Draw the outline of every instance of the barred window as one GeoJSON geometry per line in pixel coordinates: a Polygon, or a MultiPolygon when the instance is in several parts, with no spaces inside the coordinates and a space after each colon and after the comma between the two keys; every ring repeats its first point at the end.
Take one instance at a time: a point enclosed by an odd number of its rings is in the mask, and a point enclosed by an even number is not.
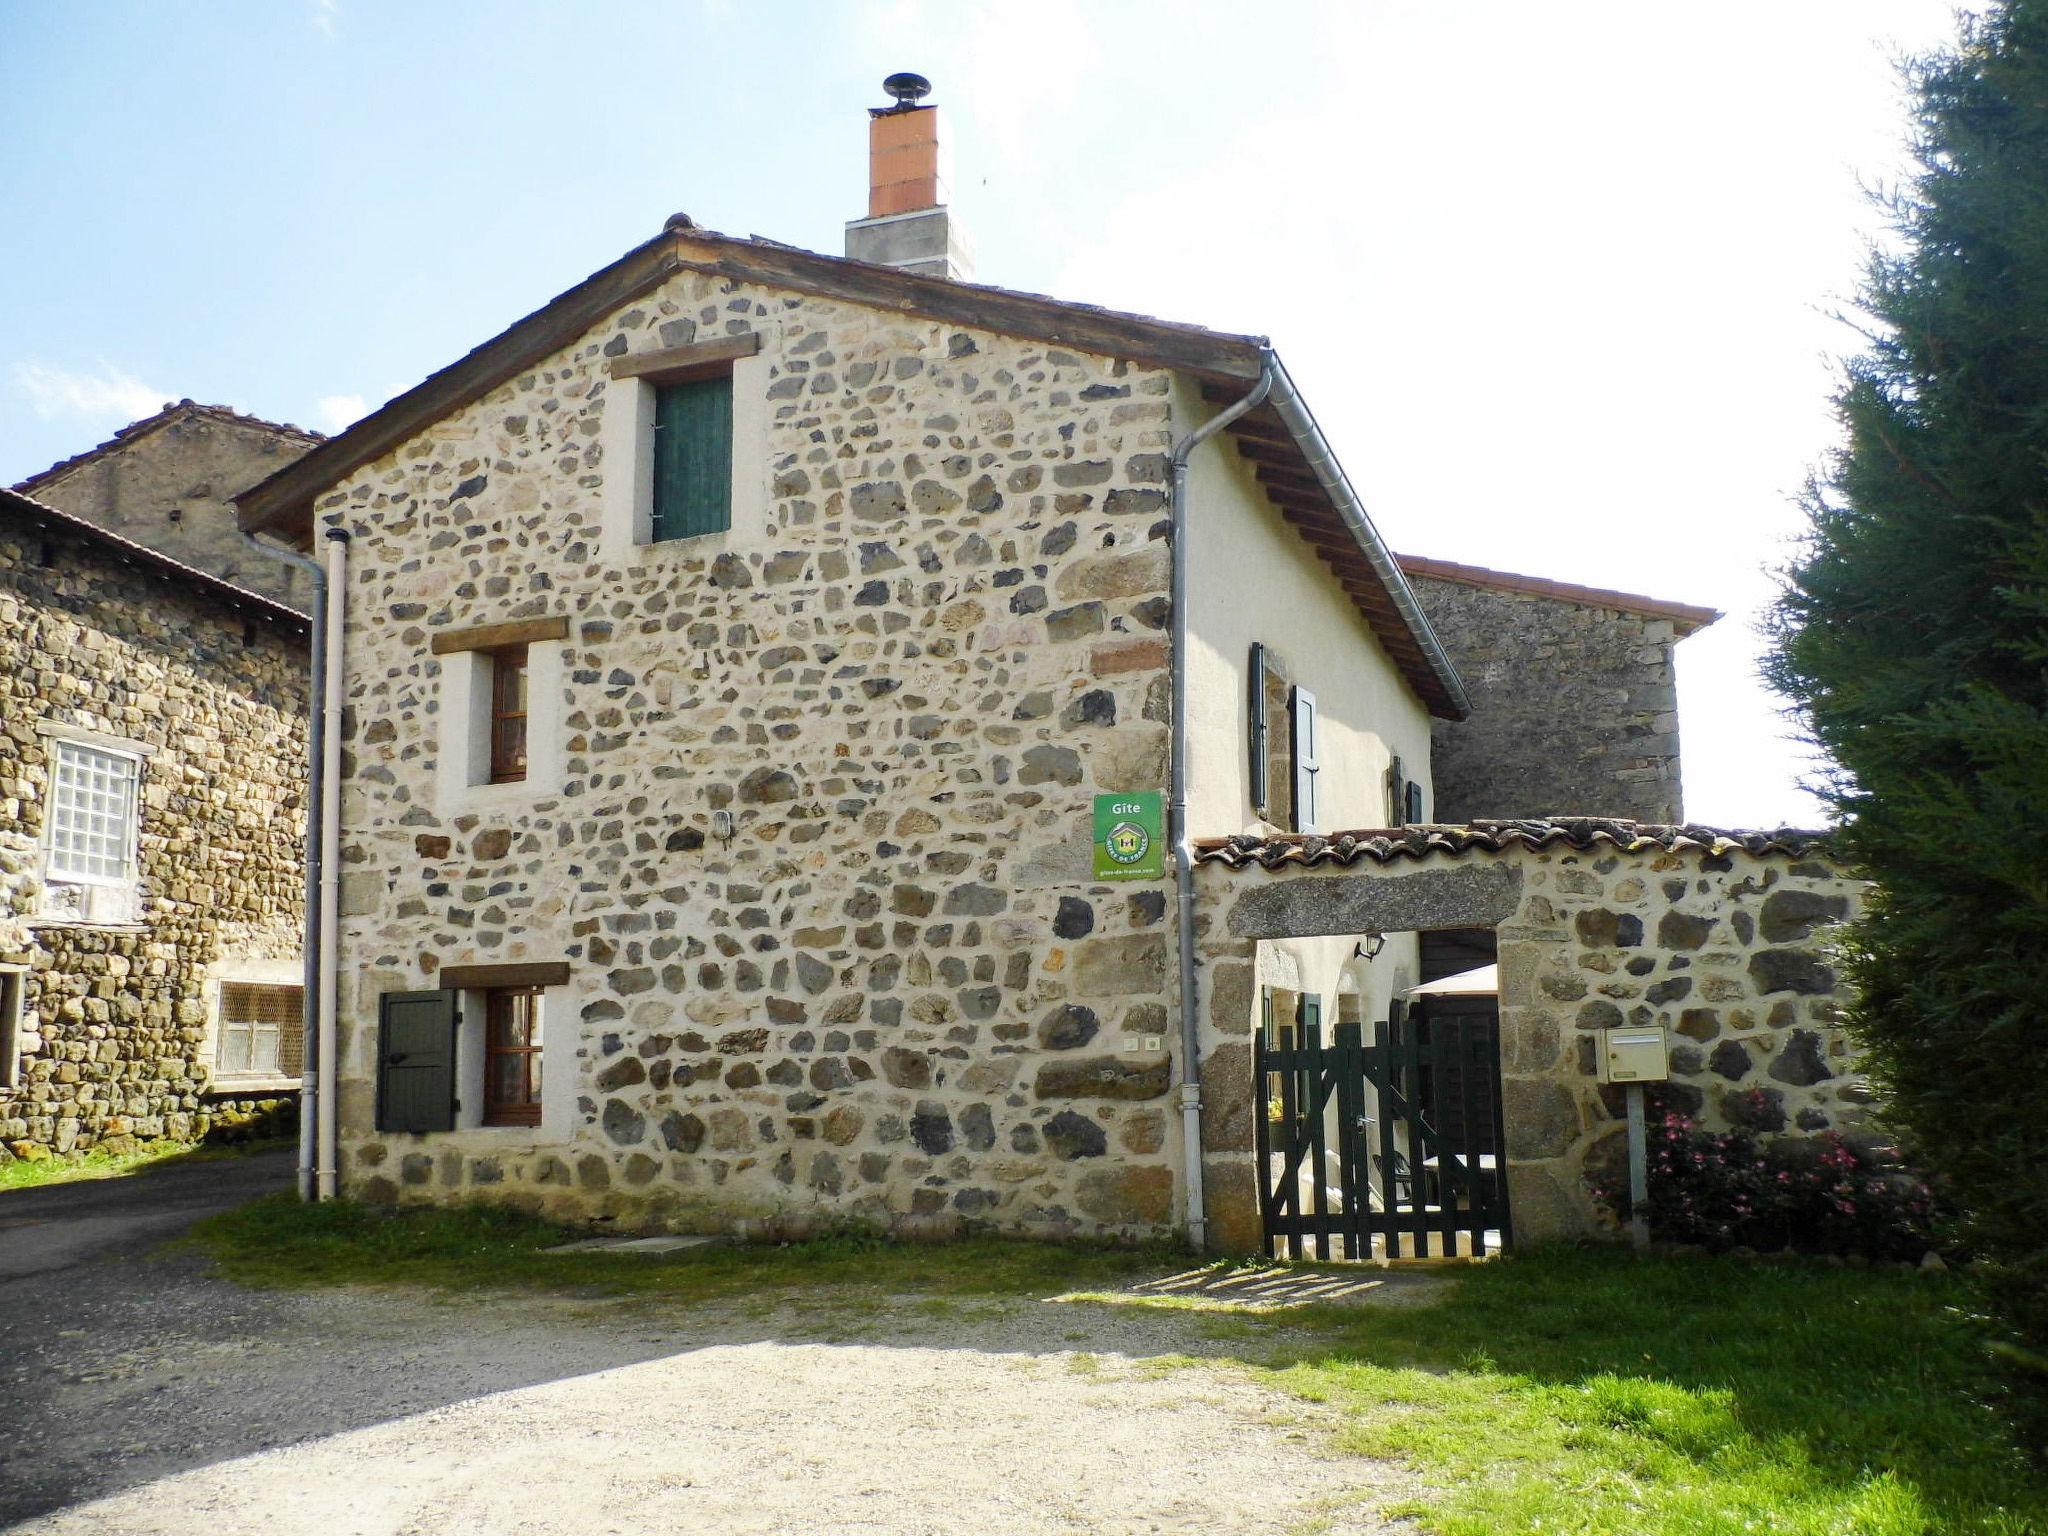
{"type": "Polygon", "coordinates": [[[70,741],[53,742],[49,875],[57,879],[124,882],[135,874],[136,852],[135,804],[140,763],[136,758],[70,741]]]}
{"type": "Polygon", "coordinates": [[[224,981],[220,989],[215,1073],[222,1077],[253,1075],[295,1077],[300,1075],[303,1046],[302,987],[224,981]]]}

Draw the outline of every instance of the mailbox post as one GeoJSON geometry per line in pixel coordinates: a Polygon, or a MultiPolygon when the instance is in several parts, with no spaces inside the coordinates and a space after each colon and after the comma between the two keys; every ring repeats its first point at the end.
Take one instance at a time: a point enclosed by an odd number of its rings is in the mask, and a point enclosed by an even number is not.
{"type": "Polygon", "coordinates": [[[1661,1026],[1610,1028],[1605,1033],[1599,1064],[1599,1081],[1625,1085],[1627,1113],[1627,1139],[1630,1169],[1630,1233],[1633,1246],[1639,1250],[1648,1248],[1648,1227],[1643,1211],[1647,1201],[1647,1166],[1644,1083],[1669,1079],[1667,1042],[1661,1026]]]}

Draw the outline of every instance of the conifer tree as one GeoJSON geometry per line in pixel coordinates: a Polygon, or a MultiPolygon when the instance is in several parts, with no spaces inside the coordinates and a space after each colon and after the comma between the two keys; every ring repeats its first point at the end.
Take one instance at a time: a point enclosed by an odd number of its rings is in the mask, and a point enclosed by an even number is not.
{"type": "Polygon", "coordinates": [[[1956,46],[1909,66],[1916,168],[1907,184],[1881,198],[1894,235],[1870,259],[1859,300],[1867,339],[1836,398],[1845,443],[1808,487],[1809,540],[1787,573],[1766,668],[1839,767],[1827,788],[1842,821],[1840,848],[1876,883],[1872,906],[1848,947],[1853,1029],[1914,1158],[1943,1180],[1965,1214],[1967,1243],[1984,1261],[1992,1304],[2011,1332],[2006,1352],[2036,1373],[2048,1355],[2048,0],[2011,0],[1962,23],[1956,46]]]}

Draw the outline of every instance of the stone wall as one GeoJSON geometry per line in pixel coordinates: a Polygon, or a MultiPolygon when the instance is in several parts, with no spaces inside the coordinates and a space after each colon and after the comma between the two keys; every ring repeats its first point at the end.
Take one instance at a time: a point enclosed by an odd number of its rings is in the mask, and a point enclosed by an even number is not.
{"type": "Polygon", "coordinates": [[[295,568],[252,551],[238,535],[231,498],[281,470],[320,440],[314,434],[186,401],[168,407],[161,425],[139,424],[101,448],[28,483],[25,488],[39,500],[200,569],[305,611],[310,602],[310,580],[295,568]]]}
{"type": "Polygon", "coordinates": [[[1668,829],[1628,850],[1608,842],[1467,852],[1278,868],[1201,866],[1205,984],[1205,1174],[1222,1245],[1248,1250],[1259,1246],[1250,1118],[1259,1108],[1250,1073],[1258,941],[1311,932],[1495,927],[1499,954],[1504,1115],[1517,1239],[1539,1241],[1605,1231],[1586,1176],[1625,1167],[1624,1096],[1596,1081],[1599,1032],[1616,1025],[1662,1024],[1670,1044],[1669,1100],[1711,1127],[1741,1126],[1766,1138],[1867,1129],[1872,1100],[1838,1024],[1831,932],[1857,912],[1863,888],[1812,851],[1758,854],[1725,840],[1708,846],[1668,829]]]}
{"type": "MultiPolygon", "coordinates": [[[[205,1053],[209,981],[224,962],[288,959],[298,953],[303,902],[305,631],[217,601],[188,582],[142,569],[89,535],[48,532],[0,511],[0,965],[24,968],[19,1082],[0,1086],[0,1145],[21,1140],[67,1152],[116,1136],[198,1138],[214,1117],[205,1053]],[[140,780],[140,922],[112,927],[40,921],[44,825],[49,793],[49,739],[36,729],[43,721],[101,732],[153,749],[140,780]]],[[[258,1100],[225,1100],[225,1119],[260,1112],[258,1100]]]]}
{"type": "Polygon", "coordinates": [[[847,1219],[913,1231],[1156,1232],[1174,1219],[1167,1090],[1172,986],[1166,885],[1092,885],[1086,837],[1094,792],[1161,788],[1166,772],[1169,376],[1041,345],[686,273],[339,487],[317,510],[351,534],[342,949],[343,1173],[348,1192],[378,1201],[486,1197],[565,1215],[698,1228],[792,1231],[847,1219]],[[381,1136],[374,1127],[374,1042],[380,993],[432,986],[443,965],[566,959],[572,979],[545,1000],[547,1073],[573,1075],[573,1106],[532,1129],[381,1136]],[[608,556],[605,498],[633,468],[607,447],[608,358],[748,330],[762,336],[760,355],[736,368],[734,529],[608,556]],[[558,701],[563,759],[560,793],[442,794],[438,705],[450,661],[429,653],[436,631],[554,613],[572,616],[558,701]]]}
{"type": "Polygon", "coordinates": [[[1433,721],[1434,821],[1449,823],[1496,818],[1595,816],[1674,824],[1683,819],[1674,654],[1679,632],[1669,618],[1410,573],[1410,584],[1468,689],[1473,705],[1467,721],[1433,721]]]}

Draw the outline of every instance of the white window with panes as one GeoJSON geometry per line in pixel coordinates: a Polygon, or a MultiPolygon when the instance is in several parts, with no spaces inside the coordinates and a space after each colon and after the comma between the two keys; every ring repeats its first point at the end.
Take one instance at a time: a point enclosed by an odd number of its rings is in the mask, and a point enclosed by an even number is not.
{"type": "Polygon", "coordinates": [[[53,879],[123,883],[134,878],[136,855],[136,807],[140,760],[133,756],[77,742],[60,740],[54,743],[48,873],[53,879]]]}
{"type": "Polygon", "coordinates": [[[298,986],[225,980],[220,986],[215,1030],[214,1075],[217,1080],[254,1079],[297,1079],[301,1073],[303,1045],[302,988],[298,986]]]}
{"type": "Polygon", "coordinates": [[[120,925],[138,921],[139,832],[138,812],[145,748],[128,750],[118,743],[46,726],[49,773],[44,836],[44,919],[78,923],[120,925]]]}

